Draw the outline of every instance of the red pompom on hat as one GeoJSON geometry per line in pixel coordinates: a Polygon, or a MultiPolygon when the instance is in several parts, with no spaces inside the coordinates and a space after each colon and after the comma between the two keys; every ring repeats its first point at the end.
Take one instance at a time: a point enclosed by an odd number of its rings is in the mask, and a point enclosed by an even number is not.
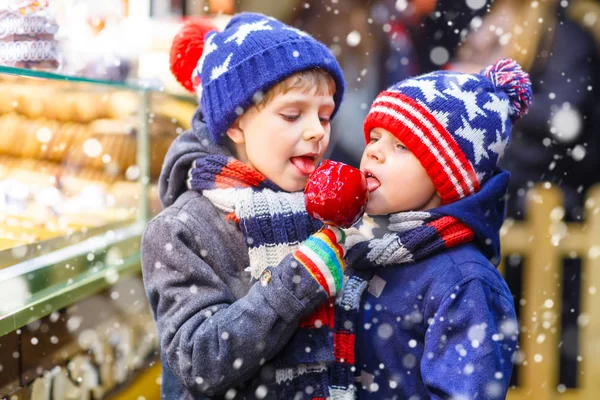
{"type": "Polygon", "coordinates": [[[179,83],[189,91],[193,92],[200,81],[194,82],[193,78],[194,70],[198,63],[202,55],[204,48],[204,39],[206,34],[217,29],[208,18],[199,18],[187,19],[182,27],[173,40],[170,55],[170,69],[173,74],[179,83]]]}

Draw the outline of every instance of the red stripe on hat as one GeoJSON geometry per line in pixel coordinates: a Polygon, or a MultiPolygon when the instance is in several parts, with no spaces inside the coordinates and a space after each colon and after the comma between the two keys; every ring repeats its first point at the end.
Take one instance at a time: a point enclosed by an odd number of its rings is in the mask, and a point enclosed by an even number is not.
{"type": "Polygon", "coordinates": [[[293,256],[302,264],[324,289],[329,297],[331,297],[331,292],[330,294],[329,286],[325,278],[318,267],[314,264],[310,258],[300,251],[296,251],[293,256]]]}
{"type": "MultiPolygon", "coordinates": [[[[422,165],[439,193],[443,203],[447,204],[459,199],[464,196],[464,192],[462,196],[457,190],[455,185],[451,180],[448,174],[443,168],[441,164],[431,152],[427,145],[424,144],[418,136],[414,134],[400,121],[393,116],[380,111],[372,111],[367,115],[368,129],[382,128],[392,133],[412,152],[422,165]]],[[[389,107],[381,106],[384,108],[389,110],[389,107]]]]}
{"type": "Polygon", "coordinates": [[[385,91],[381,93],[374,102],[372,108],[381,107],[398,114],[407,119],[423,132],[423,136],[427,138],[439,153],[439,158],[433,154],[430,147],[416,134],[409,129],[404,123],[393,116],[379,111],[371,111],[365,120],[364,129],[365,139],[368,140],[371,130],[378,127],[388,130],[402,141],[420,161],[428,173],[445,204],[449,203],[479,190],[479,184],[473,167],[454,139],[432,114],[417,102],[409,97],[396,92],[385,91]],[[417,115],[393,103],[381,99],[387,96],[405,104],[413,110],[417,115]],[[455,155],[454,159],[448,150],[436,136],[434,132],[426,126],[425,121],[431,124],[441,139],[455,155]],[[464,195],[460,193],[450,178],[451,173],[464,195]],[[455,160],[463,168],[464,172],[461,172],[455,160]],[[471,183],[473,190],[468,187],[467,178],[471,183]],[[443,168],[442,159],[450,173],[443,168]]]}
{"type": "Polygon", "coordinates": [[[428,225],[436,229],[444,242],[446,247],[450,248],[460,244],[469,242],[474,239],[474,234],[470,228],[454,217],[445,216],[429,223],[428,225]]]}
{"type": "Polygon", "coordinates": [[[341,363],[354,364],[355,359],[354,355],[355,335],[353,334],[337,332],[338,333],[334,333],[334,351],[335,361],[341,363]]]}
{"type": "Polygon", "coordinates": [[[443,125],[425,108],[411,98],[407,96],[397,93],[390,93],[385,97],[391,97],[402,103],[406,104],[416,112],[416,116],[408,110],[388,101],[382,99],[376,101],[377,105],[385,105],[393,109],[407,118],[420,129],[425,133],[428,138],[436,148],[448,166],[452,171],[464,192],[470,194],[477,190],[477,179],[471,163],[468,160],[456,141],[447,131],[443,125]],[[436,137],[434,132],[427,127],[423,119],[433,126],[433,128],[447,145],[456,158],[454,159],[450,152],[444,147],[442,142],[436,137]],[[469,188],[467,180],[468,178],[471,182],[473,189],[469,188]],[[460,171],[455,159],[457,160],[459,165],[463,168],[464,172],[460,171]],[[468,173],[472,170],[472,174],[468,173]]]}

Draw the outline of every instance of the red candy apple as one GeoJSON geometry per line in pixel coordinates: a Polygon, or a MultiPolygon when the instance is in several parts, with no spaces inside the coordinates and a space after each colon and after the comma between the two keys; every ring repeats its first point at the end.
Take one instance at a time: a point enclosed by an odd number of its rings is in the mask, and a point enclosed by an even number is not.
{"type": "Polygon", "coordinates": [[[359,170],[343,163],[329,160],[324,160],[320,166],[310,175],[309,180],[305,188],[305,203],[307,211],[312,217],[318,219],[327,224],[347,228],[353,225],[361,217],[364,212],[368,198],[367,182],[364,174],[359,170]]]}

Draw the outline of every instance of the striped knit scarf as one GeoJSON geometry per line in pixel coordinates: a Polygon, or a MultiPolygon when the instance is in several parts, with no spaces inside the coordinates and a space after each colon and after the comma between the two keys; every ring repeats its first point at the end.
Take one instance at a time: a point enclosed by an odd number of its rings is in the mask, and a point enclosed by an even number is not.
{"type": "MultiPolygon", "coordinates": [[[[281,260],[321,227],[321,223],[309,216],[305,209],[303,193],[286,193],[259,173],[251,169],[238,160],[222,155],[212,155],[198,159],[194,162],[188,176],[188,189],[199,191],[219,209],[227,213],[226,219],[238,222],[248,248],[250,264],[249,270],[254,278],[258,280],[264,268],[277,266],[281,260]]],[[[316,309],[312,314],[303,318],[299,323],[299,327],[284,348],[273,361],[279,399],[295,399],[298,392],[303,393],[301,399],[325,399],[328,388],[328,369],[333,363],[333,341],[334,305],[333,300],[329,300],[316,309]]]]}
{"type": "Polygon", "coordinates": [[[313,233],[319,229],[322,224],[308,215],[305,209],[303,192],[290,193],[285,192],[258,172],[250,168],[237,159],[223,155],[211,155],[197,159],[189,171],[187,184],[189,189],[199,191],[219,209],[227,213],[226,218],[238,223],[248,248],[250,265],[248,269],[254,279],[258,279],[265,268],[277,266],[282,259],[294,250],[313,233]]]}
{"type": "Polygon", "coordinates": [[[355,329],[360,323],[358,318],[361,295],[367,287],[376,267],[395,266],[400,267],[404,264],[418,261],[449,248],[472,241],[474,237],[472,230],[454,217],[441,215],[434,212],[405,212],[372,219],[366,215],[358,231],[364,236],[348,234],[347,245],[353,245],[351,236],[360,240],[349,249],[346,257],[348,265],[353,271],[336,302],[334,345],[335,360],[331,373],[331,398],[337,400],[354,399],[355,395],[354,376],[353,372],[355,329]]]}

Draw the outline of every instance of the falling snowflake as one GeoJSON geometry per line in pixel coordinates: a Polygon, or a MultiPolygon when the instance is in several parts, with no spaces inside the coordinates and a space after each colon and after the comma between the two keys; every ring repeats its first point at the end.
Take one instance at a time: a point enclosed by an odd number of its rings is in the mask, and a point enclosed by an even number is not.
{"type": "Polygon", "coordinates": [[[395,4],[395,9],[399,12],[403,12],[407,9],[408,5],[408,1],[406,0],[397,0],[395,4]]]}
{"type": "Polygon", "coordinates": [[[257,389],[256,388],[255,395],[257,399],[261,399],[265,398],[268,393],[268,390],[266,386],[265,385],[260,385],[257,389]]]}
{"type": "Polygon", "coordinates": [[[461,344],[457,344],[455,347],[455,349],[459,354],[462,357],[466,357],[467,353],[467,352],[463,345],[461,344]]]}
{"type": "Polygon", "coordinates": [[[404,356],[402,360],[402,364],[406,369],[410,369],[414,368],[416,364],[416,360],[415,356],[409,353],[404,356]]]}
{"type": "Polygon", "coordinates": [[[468,331],[468,337],[471,342],[472,348],[478,348],[485,338],[487,326],[486,322],[481,324],[471,326],[468,331]]]}
{"type": "Polygon", "coordinates": [[[574,141],[579,135],[581,131],[582,125],[581,117],[578,111],[572,108],[567,104],[566,104],[555,113],[551,119],[551,127],[550,131],[555,139],[561,142],[566,143],[574,141]]]}
{"type": "Polygon", "coordinates": [[[575,146],[571,152],[571,157],[576,161],[580,161],[584,159],[586,155],[586,148],[583,146],[579,144],[575,146]]]}
{"type": "Polygon", "coordinates": [[[441,66],[447,63],[450,57],[449,53],[447,49],[441,46],[436,46],[431,50],[430,54],[430,58],[432,62],[436,65],[441,66]]]}
{"type": "Polygon", "coordinates": [[[119,274],[117,270],[114,268],[110,268],[106,271],[105,276],[106,283],[113,284],[117,282],[119,278],[119,274]]]}
{"type": "Polygon", "coordinates": [[[102,152],[102,145],[98,140],[94,138],[91,138],[86,140],[83,144],[83,151],[88,157],[93,158],[98,157],[102,152]]]}
{"type": "Polygon", "coordinates": [[[485,390],[486,394],[486,398],[491,399],[502,398],[502,397],[504,393],[504,388],[502,384],[501,383],[492,381],[487,384],[485,390]]]}
{"type": "Polygon", "coordinates": [[[72,316],[67,320],[67,324],[66,325],[69,332],[71,332],[75,331],[80,327],[82,322],[83,322],[83,318],[80,316],[72,316]]]}
{"type": "Polygon", "coordinates": [[[463,373],[468,376],[472,374],[474,372],[474,368],[473,364],[469,363],[468,364],[467,363],[463,369],[463,373]]]}
{"type": "Polygon", "coordinates": [[[347,35],[346,41],[347,45],[351,47],[355,47],[359,45],[361,41],[361,35],[358,31],[354,30],[347,35]]]}
{"type": "Polygon", "coordinates": [[[386,340],[390,338],[393,334],[393,328],[390,324],[384,323],[380,325],[379,326],[377,330],[377,334],[381,339],[386,340]]]}
{"type": "Polygon", "coordinates": [[[518,332],[518,326],[516,321],[511,319],[510,319],[503,321],[500,326],[500,330],[502,334],[506,337],[509,337],[517,334],[518,332]]]}

